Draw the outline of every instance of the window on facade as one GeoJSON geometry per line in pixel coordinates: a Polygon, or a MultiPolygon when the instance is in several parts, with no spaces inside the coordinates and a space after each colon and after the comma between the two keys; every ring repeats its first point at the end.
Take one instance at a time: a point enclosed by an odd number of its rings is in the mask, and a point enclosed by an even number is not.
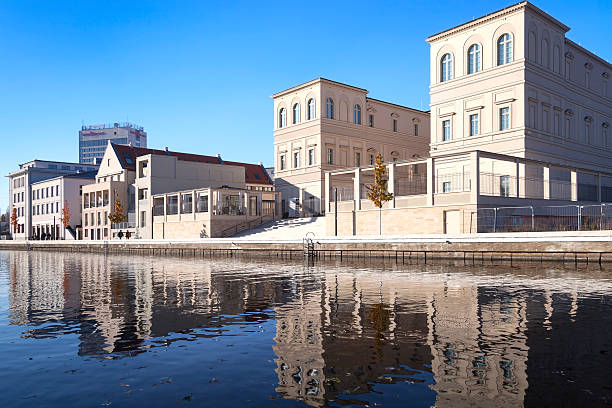
{"type": "Polygon", "coordinates": [[[477,114],[473,114],[469,116],[470,122],[470,136],[474,136],[479,134],[479,115],[477,114]]]}
{"type": "Polygon", "coordinates": [[[500,131],[506,130],[510,129],[510,108],[508,107],[504,107],[500,109],[500,131]]]}
{"type": "Polygon", "coordinates": [[[442,123],[442,139],[443,141],[447,141],[451,140],[451,127],[450,120],[444,120],[442,123]]]}
{"type": "Polygon", "coordinates": [[[511,35],[507,33],[498,38],[497,45],[497,65],[503,65],[512,62],[512,40],[511,35]]]}
{"type": "Polygon", "coordinates": [[[504,197],[509,197],[510,195],[510,176],[506,175],[502,175],[504,176],[500,176],[500,195],[504,197]]]}
{"type": "Polygon", "coordinates": [[[453,66],[452,55],[448,53],[442,57],[441,62],[441,82],[444,82],[452,79],[453,77],[453,66]]]}
{"type": "Polygon", "coordinates": [[[301,119],[300,118],[300,105],[301,104],[297,103],[293,105],[293,124],[297,124],[300,123],[301,119]]]}
{"type": "Polygon", "coordinates": [[[331,98],[327,98],[326,101],[326,118],[331,119],[335,118],[334,117],[334,103],[332,99],[331,98]]]}
{"type": "Polygon", "coordinates": [[[315,119],[316,115],[315,108],[315,100],[312,98],[308,100],[308,112],[307,119],[310,120],[315,119]]]}
{"type": "Polygon", "coordinates": [[[286,159],[284,154],[281,154],[280,157],[280,170],[284,170],[286,167],[286,163],[285,161],[286,159]]]}
{"type": "Polygon", "coordinates": [[[371,154],[369,156],[369,163],[370,165],[374,165],[374,156],[375,155],[371,154]]]}
{"type": "Polygon", "coordinates": [[[393,119],[392,122],[393,132],[397,132],[398,131],[397,120],[398,119],[393,119]]]}
{"type": "Polygon", "coordinates": [[[481,52],[479,44],[473,44],[468,50],[468,74],[472,74],[481,71],[481,52]]]}
{"type": "Polygon", "coordinates": [[[334,164],[334,153],[332,148],[328,148],[327,151],[327,160],[328,164],[334,164]]]}
{"type": "Polygon", "coordinates": [[[357,124],[361,124],[361,109],[360,105],[356,104],[355,106],[354,104],[354,123],[357,124]]]}
{"type": "Polygon", "coordinates": [[[447,193],[451,192],[451,183],[450,181],[446,181],[442,183],[442,189],[443,193],[447,193]]]}
{"type": "Polygon", "coordinates": [[[294,152],[293,155],[293,166],[294,168],[298,168],[299,166],[299,152],[294,152]]]}
{"type": "Polygon", "coordinates": [[[355,155],[355,165],[356,167],[360,167],[361,165],[361,159],[360,152],[356,152],[355,155]]]}
{"type": "Polygon", "coordinates": [[[59,196],[59,185],[56,185],[56,196],[59,196]]]}
{"type": "Polygon", "coordinates": [[[368,117],[368,123],[369,127],[374,127],[374,115],[370,114],[368,117]]]}
{"type": "Polygon", "coordinates": [[[315,153],[314,148],[310,148],[308,151],[308,164],[311,166],[315,164],[315,160],[314,155],[315,153]]]}
{"type": "Polygon", "coordinates": [[[414,124],[414,135],[417,136],[418,136],[419,129],[418,124],[414,124]]]}
{"type": "Polygon", "coordinates": [[[285,108],[281,108],[279,112],[279,125],[278,123],[279,128],[282,128],[286,126],[286,110],[285,108]]]}
{"type": "Polygon", "coordinates": [[[196,212],[208,212],[208,194],[206,193],[198,192],[196,195],[196,212]]]}

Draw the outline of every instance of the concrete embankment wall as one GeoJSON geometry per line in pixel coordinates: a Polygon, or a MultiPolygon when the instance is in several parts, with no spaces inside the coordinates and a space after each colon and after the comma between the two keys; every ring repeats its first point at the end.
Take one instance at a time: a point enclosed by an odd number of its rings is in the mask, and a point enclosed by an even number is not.
{"type": "MultiPolygon", "coordinates": [[[[418,262],[439,259],[452,259],[468,261],[472,263],[493,261],[504,263],[523,261],[575,263],[612,263],[612,230],[591,232],[557,233],[521,233],[466,235],[437,235],[405,237],[322,237],[313,239],[314,258],[368,258],[381,257],[394,259],[400,262],[414,261],[418,262]]],[[[304,253],[303,239],[289,240],[228,239],[180,240],[80,241],[0,241],[0,249],[19,250],[37,250],[79,252],[126,253],[149,255],[210,256],[218,255],[227,256],[301,258],[304,253]]]]}

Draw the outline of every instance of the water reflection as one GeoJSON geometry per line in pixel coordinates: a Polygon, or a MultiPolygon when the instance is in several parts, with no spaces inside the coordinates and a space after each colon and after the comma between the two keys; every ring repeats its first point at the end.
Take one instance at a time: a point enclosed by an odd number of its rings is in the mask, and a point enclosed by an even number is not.
{"type": "MultiPolygon", "coordinates": [[[[612,403],[612,391],[606,374],[612,360],[612,305],[612,273],[600,270],[467,268],[456,266],[319,264],[313,267],[292,264],[233,260],[82,255],[58,253],[0,252],[0,277],[7,275],[8,309],[6,324],[19,327],[21,341],[5,333],[1,343],[77,337],[77,351],[68,340],[56,353],[117,360],[104,370],[121,370],[119,361],[161,350],[178,354],[179,347],[190,348],[197,370],[184,367],[183,390],[195,385],[205,364],[216,371],[226,359],[240,357],[241,364],[208,380],[203,392],[223,399],[229,407],[242,399],[261,405],[301,402],[313,406],[373,405],[460,406],[606,405],[612,403]],[[210,385],[218,381],[231,388],[248,373],[262,383],[258,388],[248,386],[241,395],[210,385]],[[212,350],[210,341],[223,339],[229,351],[212,350]]],[[[169,403],[166,392],[159,400],[143,390],[138,399],[153,405],[169,403]]],[[[184,361],[176,354],[175,364],[184,361]]]]}

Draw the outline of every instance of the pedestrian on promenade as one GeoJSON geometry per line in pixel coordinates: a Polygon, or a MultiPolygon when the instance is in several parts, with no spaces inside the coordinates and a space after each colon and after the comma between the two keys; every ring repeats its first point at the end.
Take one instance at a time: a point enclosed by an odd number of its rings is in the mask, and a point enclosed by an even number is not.
{"type": "Polygon", "coordinates": [[[123,235],[123,234],[122,230],[120,230],[117,235],[120,240],[122,239],[123,235]]]}
{"type": "Polygon", "coordinates": [[[126,238],[126,239],[130,239],[131,235],[131,233],[128,229],[125,234],[126,238]]]}

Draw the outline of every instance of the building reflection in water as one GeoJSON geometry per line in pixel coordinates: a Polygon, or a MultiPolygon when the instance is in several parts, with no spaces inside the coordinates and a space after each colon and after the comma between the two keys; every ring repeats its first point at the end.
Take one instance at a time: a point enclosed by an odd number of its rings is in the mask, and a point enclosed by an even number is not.
{"type": "MultiPolygon", "coordinates": [[[[160,345],[167,346],[178,338],[222,336],[229,326],[275,321],[275,334],[271,341],[277,378],[276,393],[283,398],[298,400],[312,406],[323,406],[333,400],[342,399],[344,403],[365,404],[380,385],[400,383],[416,385],[422,398],[439,406],[516,406],[528,401],[540,402],[537,396],[528,396],[528,390],[537,389],[540,377],[555,381],[554,373],[546,372],[546,364],[529,363],[567,340],[559,338],[547,343],[556,329],[568,334],[593,294],[612,294],[612,281],[574,272],[541,270],[532,273],[472,271],[468,269],[448,274],[448,267],[414,267],[367,270],[345,265],[298,266],[283,264],[244,263],[234,260],[194,260],[20,252],[10,252],[10,323],[30,327],[23,336],[38,338],[74,333],[79,334],[79,355],[132,355],[160,345]]],[[[608,325],[590,336],[590,346],[604,348],[611,331],[608,325]]],[[[581,328],[586,334],[590,329],[582,324],[581,328]]]]}

